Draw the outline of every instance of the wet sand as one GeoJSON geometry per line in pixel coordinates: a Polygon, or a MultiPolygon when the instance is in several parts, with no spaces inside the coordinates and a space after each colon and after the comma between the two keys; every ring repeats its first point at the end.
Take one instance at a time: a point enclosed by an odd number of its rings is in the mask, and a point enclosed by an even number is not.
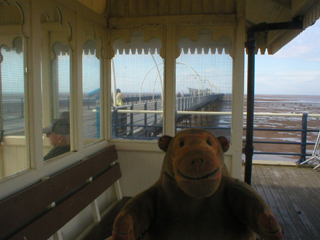
{"type": "MultiPolygon", "coordinates": [[[[273,95],[255,95],[255,112],[287,113],[297,113],[320,114],[320,96],[301,96],[289,95],[285,96],[273,95]]],[[[274,116],[270,117],[266,116],[255,116],[254,127],[256,128],[279,129],[302,129],[302,117],[297,116],[293,117],[284,117],[274,116]]],[[[254,141],[266,141],[289,142],[301,142],[301,132],[297,131],[295,132],[273,131],[254,131],[254,141]]],[[[254,143],[254,151],[265,152],[299,153],[301,150],[301,145],[283,144],[262,144],[254,143]]],[[[308,129],[317,130],[317,132],[307,132],[307,142],[314,143],[317,138],[320,125],[319,117],[308,117],[308,129]]],[[[286,161],[295,162],[299,160],[299,156],[264,155],[255,154],[253,158],[255,160],[286,161]]],[[[315,145],[307,145],[307,154],[312,154],[315,145]]],[[[247,103],[245,99],[244,106],[244,112],[246,112],[247,103]]],[[[243,126],[246,127],[246,116],[244,119],[243,126]]],[[[244,130],[243,138],[245,139],[246,134],[244,130]]]]}

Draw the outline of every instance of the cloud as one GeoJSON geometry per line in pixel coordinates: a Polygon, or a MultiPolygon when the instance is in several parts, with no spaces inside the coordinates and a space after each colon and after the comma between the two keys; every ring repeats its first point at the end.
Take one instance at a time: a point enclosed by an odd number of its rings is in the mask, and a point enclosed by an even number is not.
{"type": "MultiPolygon", "coordinates": [[[[319,65],[320,59],[320,21],[317,21],[314,25],[308,28],[280,50],[275,55],[256,55],[255,74],[255,90],[256,94],[284,94],[307,95],[319,95],[320,83],[320,69],[319,65]]],[[[245,76],[245,81],[247,80],[247,76],[245,76]]]]}
{"type": "MultiPolygon", "coordinates": [[[[320,70],[307,71],[293,70],[291,71],[266,71],[260,70],[256,71],[255,78],[255,94],[283,94],[306,95],[319,95],[320,83],[320,70]]],[[[246,91],[246,84],[247,78],[245,78],[245,93],[246,91]]]]}
{"type": "Polygon", "coordinates": [[[318,20],[314,25],[307,28],[294,39],[289,43],[277,52],[274,56],[276,58],[300,58],[307,59],[315,61],[320,61],[320,21],[318,20]]]}
{"type": "Polygon", "coordinates": [[[257,73],[255,79],[255,83],[256,89],[255,90],[257,94],[284,94],[307,95],[318,95],[319,93],[318,89],[320,89],[320,71],[304,71],[300,72],[295,71],[291,72],[284,72],[264,73],[260,72],[258,75],[257,73]]]}

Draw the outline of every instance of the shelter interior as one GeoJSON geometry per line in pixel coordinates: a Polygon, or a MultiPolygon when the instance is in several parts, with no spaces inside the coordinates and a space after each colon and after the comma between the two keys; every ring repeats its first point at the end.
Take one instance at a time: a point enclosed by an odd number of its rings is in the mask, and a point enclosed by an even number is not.
{"type": "MultiPolygon", "coordinates": [[[[225,161],[232,175],[237,178],[241,177],[243,141],[243,125],[244,69],[246,33],[249,27],[262,22],[273,23],[290,21],[295,17],[303,18],[303,28],[299,30],[276,30],[256,33],[257,47],[262,53],[274,54],[302,31],[314,23],[320,17],[320,3],[316,0],[126,0],[0,0],[0,200],[5,199],[47,177],[59,172],[110,145],[116,145],[122,172],[120,183],[122,195],[132,196],[151,186],[158,179],[164,154],[157,146],[157,137],[162,134],[174,136],[176,132],[189,127],[206,127],[215,134],[227,136],[232,145],[225,155],[225,161]],[[53,129],[55,121],[62,118],[68,119],[67,136],[68,148],[63,154],[43,160],[54,145],[47,132],[43,133],[46,127],[53,129]],[[118,104],[117,93],[119,87],[125,97],[124,105],[118,104]]],[[[93,222],[91,205],[61,229],[65,239],[75,239],[93,222]]],[[[111,188],[96,199],[101,213],[117,199],[116,188],[111,188]]]]}

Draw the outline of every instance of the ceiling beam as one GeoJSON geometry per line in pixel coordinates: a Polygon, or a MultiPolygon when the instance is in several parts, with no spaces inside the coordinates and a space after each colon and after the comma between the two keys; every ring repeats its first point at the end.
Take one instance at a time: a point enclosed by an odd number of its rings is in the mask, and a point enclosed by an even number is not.
{"type": "Polygon", "coordinates": [[[271,0],[271,1],[276,3],[284,7],[291,9],[292,7],[292,0],[271,0]]]}

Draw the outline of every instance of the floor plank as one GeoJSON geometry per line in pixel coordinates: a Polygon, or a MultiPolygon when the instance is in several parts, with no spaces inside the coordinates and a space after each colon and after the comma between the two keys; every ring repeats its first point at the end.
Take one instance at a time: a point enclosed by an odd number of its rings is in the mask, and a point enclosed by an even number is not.
{"type": "Polygon", "coordinates": [[[282,166],[260,165],[254,165],[252,173],[252,186],[265,200],[267,202],[277,218],[284,231],[284,239],[289,240],[294,240],[299,239],[303,240],[320,239],[320,173],[310,168],[305,168],[282,166]]]}
{"type": "Polygon", "coordinates": [[[304,178],[301,175],[298,179],[296,173],[296,172],[291,169],[286,173],[291,175],[290,179],[295,186],[293,189],[294,189],[293,193],[301,209],[297,210],[299,214],[304,220],[305,225],[308,230],[313,238],[311,239],[320,239],[320,234],[317,230],[317,228],[320,229],[319,220],[318,216],[315,212],[317,211],[317,207],[313,202],[313,193],[309,193],[307,190],[307,186],[305,186],[305,183],[301,182],[301,177],[304,178]],[[319,227],[316,226],[318,225],[319,227]]]}
{"type": "MultiPolygon", "coordinates": [[[[294,208],[289,204],[289,200],[286,195],[282,188],[281,183],[278,179],[277,176],[279,176],[275,171],[273,168],[267,168],[268,176],[269,180],[269,184],[275,186],[273,190],[274,194],[275,197],[276,195],[276,203],[278,208],[281,215],[283,225],[283,229],[286,234],[287,235],[291,237],[291,239],[302,239],[300,234],[293,220],[295,216],[290,215],[290,211],[294,211],[294,208]]],[[[285,237],[286,240],[289,237],[285,237]]]]}

